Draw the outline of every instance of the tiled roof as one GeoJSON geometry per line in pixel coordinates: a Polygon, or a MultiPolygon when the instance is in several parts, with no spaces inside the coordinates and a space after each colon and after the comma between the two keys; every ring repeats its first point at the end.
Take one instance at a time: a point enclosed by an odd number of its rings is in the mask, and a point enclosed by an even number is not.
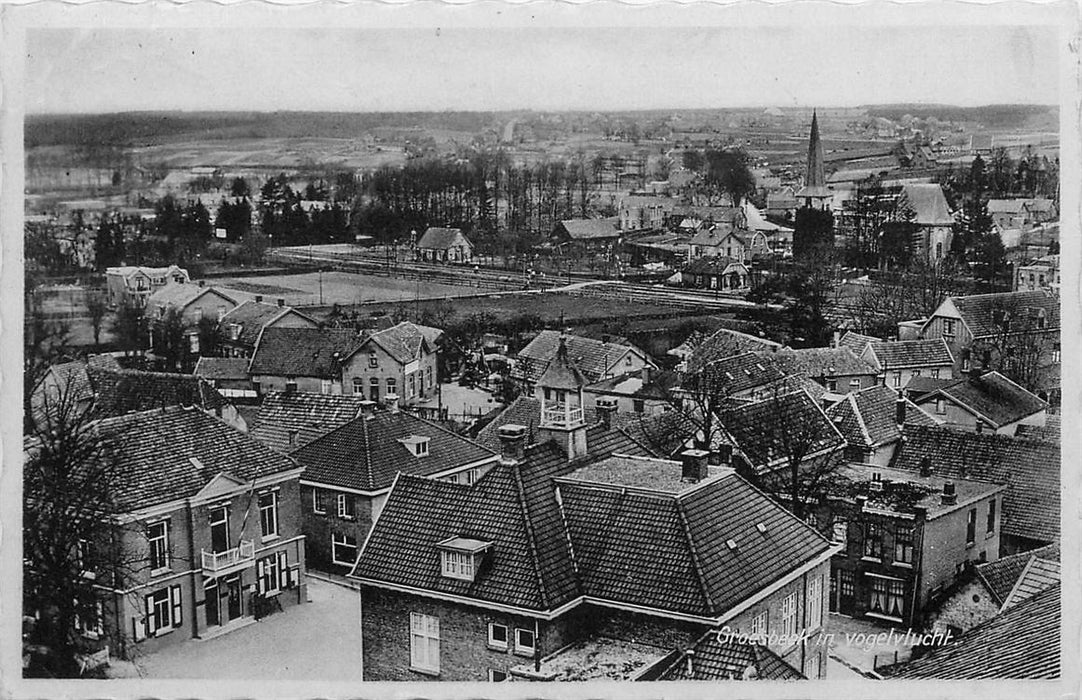
{"type": "Polygon", "coordinates": [[[1058,329],[1060,325],[1059,299],[1043,291],[1037,291],[1024,291],[953,297],[948,299],[956,309],[974,337],[978,338],[995,335],[1001,331],[995,319],[998,312],[1010,312],[1016,328],[1022,323],[1020,330],[1037,328],[1035,324],[1030,325],[1027,316],[1034,314],[1039,310],[1043,310],[1046,315],[1046,329],[1058,329]]]}
{"type": "Polygon", "coordinates": [[[219,297],[235,306],[236,301],[222,292],[212,287],[206,287],[191,283],[178,284],[170,282],[149,296],[147,303],[148,308],[160,305],[166,307],[171,306],[182,309],[203,295],[209,293],[219,297]]]}
{"type": "Polygon", "coordinates": [[[1023,439],[990,433],[980,434],[948,428],[906,425],[905,439],[891,466],[919,472],[922,460],[928,459],[935,474],[1003,483],[1009,487],[1003,501],[1002,534],[1051,542],[1060,537],[1060,444],[1023,439]]]}
{"type": "MultiPolygon", "coordinates": [[[[734,233],[731,224],[721,224],[712,228],[704,229],[697,232],[689,241],[690,245],[709,247],[716,247],[721,245],[722,241],[734,233]]],[[[737,241],[744,242],[737,237],[737,241]]]]}
{"type": "Polygon", "coordinates": [[[741,262],[735,259],[724,256],[717,257],[704,257],[695,259],[684,268],[683,274],[690,275],[719,275],[726,274],[733,267],[744,268],[746,271],[746,266],[741,262]]]}
{"type": "Polygon", "coordinates": [[[1032,415],[1047,408],[1047,403],[997,372],[989,372],[978,376],[974,374],[943,387],[920,399],[923,404],[936,397],[943,396],[985,418],[997,428],[1032,415]]]}
{"type": "Polygon", "coordinates": [[[536,383],[555,356],[562,337],[565,340],[569,357],[589,381],[597,381],[604,377],[609,368],[627,351],[636,350],[634,346],[618,343],[601,341],[574,335],[564,335],[557,331],[543,330],[532,341],[519,351],[512,375],[531,383],[536,383]]]}
{"type": "Polygon", "coordinates": [[[646,372],[646,384],[643,383],[643,372],[639,370],[619,377],[610,377],[585,386],[584,391],[594,393],[603,393],[637,398],[666,400],[670,398],[672,390],[680,384],[680,374],[669,370],[653,371],[646,372]]]}
{"type": "Polygon", "coordinates": [[[860,334],[852,331],[848,331],[839,338],[839,346],[848,347],[859,356],[862,353],[869,343],[882,343],[882,339],[876,337],[860,334]]]}
{"type": "Polygon", "coordinates": [[[357,395],[336,395],[301,392],[273,392],[265,395],[254,424],[249,423],[249,432],[256,439],[272,448],[284,452],[300,447],[356,418],[359,414],[364,397],[357,395]],[[289,436],[294,430],[296,434],[291,447],[289,436]]]}
{"type": "Polygon", "coordinates": [[[1000,557],[997,561],[976,565],[975,570],[978,578],[982,580],[994,597],[1000,607],[1010,594],[1022,573],[1033,556],[1033,552],[1022,552],[1016,554],[1000,557]]]}
{"type": "Polygon", "coordinates": [[[904,679],[978,680],[985,679],[1054,679],[1060,676],[1061,585],[1058,583],[967,631],[952,644],[936,648],[926,655],[900,668],[892,677],[904,679]]]}
{"type": "MultiPolygon", "coordinates": [[[[268,324],[284,313],[292,312],[308,318],[290,307],[280,307],[275,305],[252,301],[245,301],[226,313],[222,319],[220,325],[226,337],[229,338],[229,324],[236,324],[240,327],[238,336],[235,341],[249,346],[254,347],[259,337],[260,331],[268,324]]],[[[309,319],[314,327],[316,321],[309,319]]]]}
{"type": "Polygon", "coordinates": [[[929,376],[921,375],[911,377],[905,388],[909,394],[919,397],[923,395],[937,390],[954,382],[956,380],[943,378],[933,378],[929,376]]]}
{"type": "Polygon", "coordinates": [[[435,351],[435,342],[443,332],[438,329],[420,325],[405,321],[388,328],[371,334],[358,348],[369,342],[377,344],[387,352],[400,364],[406,364],[420,358],[422,348],[427,348],[430,353],[435,351]]]}
{"type": "Polygon", "coordinates": [[[1049,414],[1046,419],[1045,426],[1027,425],[1024,424],[1017,426],[1015,435],[1018,437],[1034,440],[1041,440],[1059,443],[1061,439],[1061,416],[1057,414],[1049,414]]]}
{"type": "Polygon", "coordinates": [[[902,194],[899,199],[899,206],[906,205],[915,213],[914,223],[926,226],[949,226],[954,224],[954,218],[951,214],[941,186],[934,184],[908,184],[904,185],[902,194]]]}
{"type": "Polygon", "coordinates": [[[764,645],[737,641],[728,637],[723,641],[719,630],[710,630],[696,642],[690,664],[687,652],[683,652],[658,676],[657,680],[674,681],[704,681],[753,679],[747,675],[751,668],[754,672],[754,680],[803,680],[805,676],[764,645]]]}
{"type": "Polygon", "coordinates": [[[888,370],[906,368],[920,368],[934,366],[951,366],[954,360],[945,340],[940,339],[895,341],[889,342],[876,341],[871,344],[867,357],[882,370],[888,370]]]}
{"type": "MultiPolygon", "coordinates": [[[[849,444],[871,448],[900,439],[901,433],[897,424],[897,393],[888,387],[878,385],[856,392],[847,394],[844,399],[828,409],[827,414],[833,421],[849,444]]],[[[906,398],[905,423],[929,426],[939,425],[938,421],[906,398]]]]}
{"type": "Polygon", "coordinates": [[[773,353],[746,352],[741,354],[715,360],[703,365],[696,365],[699,380],[720,396],[729,396],[745,391],[770,384],[783,378],[785,374],[773,361],[773,353]]]}
{"type": "Polygon", "coordinates": [[[799,445],[807,456],[823,449],[839,449],[845,446],[845,440],[818,404],[803,390],[771,397],[750,403],[731,406],[720,412],[719,419],[728,438],[744,455],[754,467],[761,469],[787,458],[790,452],[786,447],[799,445]]]}
{"type": "Polygon", "coordinates": [[[88,372],[94,391],[94,412],[97,417],[113,416],[167,406],[193,406],[210,412],[230,404],[214,387],[201,378],[193,375],[132,370],[109,371],[90,367],[88,372]]]}
{"type": "Polygon", "coordinates": [[[618,413],[614,418],[618,426],[625,432],[649,450],[662,457],[669,457],[682,450],[690,437],[694,436],[700,425],[683,410],[669,410],[651,415],[632,413],[618,413]]]}
{"type": "MultiPolygon", "coordinates": [[[[580,463],[570,463],[556,445],[550,442],[527,447],[523,464],[499,463],[471,487],[403,474],[397,480],[359,558],[352,575],[429,590],[468,596],[480,602],[493,602],[540,610],[551,609],[577,597],[580,591],[551,478],[575,469],[580,463]],[[439,554],[434,545],[456,535],[494,543],[486,563],[474,581],[450,579],[441,575],[439,554]]],[[[618,452],[642,452],[641,448],[620,431],[595,427],[588,430],[587,438],[591,456],[597,458],[618,452]]]]}
{"type": "Polygon", "coordinates": [[[463,242],[469,246],[469,242],[460,229],[454,228],[428,227],[417,244],[417,248],[428,249],[436,249],[445,250],[450,248],[463,242]]]}
{"type": "Polygon", "coordinates": [[[734,330],[722,328],[715,332],[693,348],[690,365],[701,366],[711,361],[747,352],[769,350],[780,347],[778,343],[734,330]]]}
{"type": "Polygon", "coordinates": [[[613,238],[619,237],[620,232],[612,219],[580,219],[566,220],[559,222],[572,240],[583,240],[613,238]]]}
{"type": "Polygon", "coordinates": [[[209,380],[216,380],[220,379],[233,380],[246,379],[249,362],[248,358],[212,357],[200,357],[193,371],[193,375],[209,380]]]}
{"type": "Polygon", "coordinates": [[[493,457],[494,452],[444,428],[403,411],[377,410],[369,417],[356,418],[293,451],[290,455],[305,467],[305,479],[325,484],[369,491],[389,488],[397,472],[426,476],[493,457]],[[417,456],[399,440],[415,435],[430,438],[426,456],[417,456]]]}
{"type": "Polygon", "coordinates": [[[1060,582],[1060,561],[1046,559],[1036,556],[1031,557],[1003,605],[1004,610],[1014,606],[1056,583],[1060,582]]]}
{"type": "Polygon", "coordinates": [[[332,379],[340,372],[339,363],[359,347],[364,339],[355,330],[332,328],[284,328],[271,327],[263,329],[255,348],[249,369],[250,374],[286,377],[314,377],[332,379]],[[338,353],[338,361],[333,357],[338,353]]]}
{"type": "Polygon", "coordinates": [[[573,391],[584,387],[588,381],[569,356],[565,337],[561,335],[555,356],[548,364],[544,372],[538,380],[538,385],[548,388],[573,391]]]}
{"type": "Polygon", "coordinates": [[[1030,200],[1019,198],[1015,199],[990,199],[987,204],[987,209],[988,213],[1021,213],[1024,209],[1030,200]]]}
{"type": "Polygon", "coordinates": [[[75,361],[51,365],[49,369],[58,387],[64,394],[64,401],[78,401],[91,399],[93,395],[93,390],[88,372],[88,363],[77,359],[75,361]]]}
{"type": "Polygon", "coordinates": [[[731,471],[688,492],[668,497],[622,490],[619,486],[607,489],[573,483],[574,473],[560,483],[561,502],[584,595],[696,615],[714,616],[722,613],[789,572],[829,549],[829,542],[731,471]],[[725,545],[730,538],[737,544],[734,550],[725,545]],[[757,523],[765,525],[766,533],[757,530],[757,523]]]}
{"type": "Polygon", "coordinates": [[[878,372],[871,364],[859,357],[849,347],[828,348],[830,347],[797,349],[783,348],[773,352],[761,352],[759,356],[773,359],[783,371],[789,374],[802,373],[812,378],[838,376],[873,375],[878,372]]]}
{"type": "Polygon", "coordinates": [[[297,468],[294,462],[214,417],[193,408],[172,407],[139,412],[101,420],[92,424],[93,431],[103,442],[104,453],[114,460],[115,476],[112,487],[122,513],[194,495],[222,471],[245,481],[297,468]]]}

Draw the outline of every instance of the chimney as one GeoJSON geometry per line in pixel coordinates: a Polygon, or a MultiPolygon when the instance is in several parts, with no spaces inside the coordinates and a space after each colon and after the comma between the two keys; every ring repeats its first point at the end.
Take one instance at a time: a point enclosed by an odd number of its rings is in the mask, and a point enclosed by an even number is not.
{"type": "Polygon", "coordinates": [[[708,464],[709,452],[698,449],[689,449],[681,452],[682,470],[682,480],[693,483],[696,483],[704,479],[708,476],[708,464]]]}
{"type": "Polygon", "coordinates": [[[899,394],[896,400],[896,422],[899,428],[905,424],[906,416],[906,401],[903,395],[899,394]]]}
{"type": "Polygon", "coordinates": [[[715,450],[711,451],[711,456],[710,463],[716,465],[729,465],[732,459],[732,455],[733,449],[732,445],[726,444],[718,444],[715,450]]]}
{"type": "Polygon", "coordinates": [[[276,302],[278,307],[284,307],[284,298],[277,298],[276,302]]]}
{"type": "Polygon", "coordinates": [[[694,679],[694,663],[695,649],[689,649],[686,651],[686,655],[687,673],[690,679],[694,679]]]}
{"type": "Polygon", "coordinates": [[[202,288],[203,287],[205,286],[205,280],[199,280],[198,283],[198,287],[202,288]]]}
{"type": "Polygon", "coordinates": [[[921,459],[920,464],[920,476],[925,477],[930,477],[933,471],[930,457],[925,456],[921,459]]]}
{"type": "Polygon", "coordinates": [[[524,454],[527,431],[527,427],[517,424],[506,424],[497,429],[501,445],[501,463],[508,464],[518,463],[524,459],[524,454]]]}
{"type": "Polygon", "coordinates": [[[941,499],[942,505],[955,505],[957,502],[957,497],[955,489],[955,484],[951,481],[944,483],[941,499]]]}
{"type": "Polygon", "coordinates": [[[395,393],[392,392],[385,395],[385,405],[391,413],[397,413],[399,409],[399,396],[395,393]]]}
{"type": "Polygon", "coordinates": [[[835,349],[839,347],[840,343],[840,330],[835,329],[832,334],[831,347],[835,349]]]}
{"type": "Polygon", "coordinates": [[[370,418],[375,414],[376,402],[369,400],[361,400],[358,415],[359,417],[370,418]]]}
{"type": "Polygon", "coordinates": [[[262,295],[255,295],[255,299],[254,297],[255,302],[260,303],[264,300],[262,295]]]}
{"type": "Polygon", "coordinates": [[[651,369],[648,365],[644,365],[641,371],[640,376],[642,382],[642,386],[645,387],[649,384],[652,378],[652,374],[651,369]]]}
{"type": "Polygon", "coordinates": [[[612,422],[613,416],[618,412],[618,404],[615,399],[607,398],[598,398],[596,402],[596,411],[604,428],[607,430],[612,428],[612,422]]]}

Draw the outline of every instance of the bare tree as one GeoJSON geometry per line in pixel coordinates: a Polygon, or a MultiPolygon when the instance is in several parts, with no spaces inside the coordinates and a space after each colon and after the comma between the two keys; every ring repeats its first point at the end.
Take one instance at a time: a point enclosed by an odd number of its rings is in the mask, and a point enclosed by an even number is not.
{"type": "Polygon", "coordinates": [[[1045,309],[1025,306],[1018,298],[1005,296],[997,300],[992,312],[995,330],[992,335],[974,344],[971,350],[979,355],[973,360],[985,369],[996,370],[1016,383],[1034,393],[1046,392],[1051,388],[1046,386],[1045,375],[1050,366],[1054,364],[1053,353],[1059,341],[1059,329],[1055,319],[1049,317],[1045,309]]]}
{"type": "Polygon", "coordinates": [[[86,306],[92,329],[95,347],[100,346],[100,335],[107,310],[107,304],[105,296],[100,290],[88,292],[86,299],[86,306]]]}

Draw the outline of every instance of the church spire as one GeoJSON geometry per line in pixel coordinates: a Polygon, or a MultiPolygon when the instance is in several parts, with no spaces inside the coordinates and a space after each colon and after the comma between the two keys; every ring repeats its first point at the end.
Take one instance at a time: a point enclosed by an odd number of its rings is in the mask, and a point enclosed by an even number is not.
{"type": "Polygon", "coordinates": [[[826,201],[832,197],[832,193],[826,183],[823,146],[820,138],[817,113],[813,110],[804,187],[797,194],[798,199],[804,200],[804,206],[814,206],[821,209],[825,207],[826,201]]]}

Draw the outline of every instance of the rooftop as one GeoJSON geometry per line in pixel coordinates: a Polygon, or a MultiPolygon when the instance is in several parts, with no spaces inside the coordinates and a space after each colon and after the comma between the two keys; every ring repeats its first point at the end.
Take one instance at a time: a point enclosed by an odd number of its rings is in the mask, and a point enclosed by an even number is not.
{"type": "MultiPolygon", "coordinates": [[[[690,482],[682,479],[682,463],[679,461],[628,455],[615,454],[610,457],[589,464],[561,478],[565,480],[632,488],[637,490],[650,491],[661,494],[680,495],[701,486],[706,480],[699,482],[690,482]]],[[[731,469],[727,467],[712,467],[708,479],[713,479],[731,473],[731,469]]]]}
{"type": "Polygon", "coordinates": [[[249,374],[291,377],[314,377],[332,379],[338,376],[340,363],[362,345],[364,338],[354,330],[343,328],[289,328],[267,327],[261,331],[249,368],[249,374]]]}
{"type": "Polygon", "coordinates": [[[979,375],[971,375],[942,387],[919,399],[923,403],[940,396],[948,398],[957,404],[965,407],[997,428],[1017,421],[1046,409],[1049,404],[996,371],[979,375]]]}
{"type": "Polygon", "coordinates": [[[886,370],[908,368],[919,368],[933,366],[949,366],[953,364],[954,359],[944,339],[894,341],[888,342],[878,341],[872,342],[865,357],[882,369],[886,370]]]}
{"type": "Polygon", "coordinates": [[[289,307],[285,307],[253,301],[245,301],[227,312],[221,320],[221,327],[226,338],[231,339],[229,333],[229,324],[235,324],[239,327],[238,336],[235,341],[254,347],[261,331],[264,327],[285,313],[293,312],[311,321],[312,326],[316,325],[315,321],[289,307]]]}
{"type": "MultiPolygon", "coordinates": [[[[901,435],[897,420],[897,403],[899,394],[888,387],[878,385],[847,394],[842,400],[828,409],[827,413],[850,445],[869,447],[876,447],[899,439],[901,435]]],[[[939,421],[905,398],[905,424],[938,425],[939,421]]]]}
{"type": "Polygon", "coordinates": [[[468,240],[464,235],[461,229],[453,228],[429,227],[424,233],[417,244],[417,248],[428,249],[437,249],[444,250],[449,248],[464,241],[469,244],[468,240]]]}
{"type": "Polygon", "coordinates": [[[555,358],[561,342],[566,344],[568,357],[589,381],[597,381],[611,374],[620,374],[612,366],[628,351],[637,351],[632,345],[615,342],[607,342],[570,334],[565,334],[552,330],[543,330],[519,352],[512,375],[531,383],[536,383],[544,373],[551,361],[555,358]]]}
{"type": "Polygon", "coordinates": [[[929,521],[1004,490],[1005,486],[989,482],[947,477],[941,475],[921,476],[917,473],[874,466],[849,464],[840,467],[837,474],[849,482],[842,493],[850,497],[867,496],[867,509],[880,509],[903,513],[911,513],[916,507],[927,510],[929,521]],[[942,500],[943,487],[948,483],[954,483],[956,499],[953,504],[944,504],[942,500]]]}
{"type": "Polygon", "coordinates": [[[782,370],[789,374],[802,373],[812,378],[863,375],[873,375],[878,372],[870,363],[860,358],[848,346],[835,348],[823,347],[797,349],[783,348],[773,352],[761,352],[760,357],[772,358],[782,370]]]}
{"type": "Polygon", "coordinates": [[[729,636],[723,639],[718,630],[711,630],[701,637],[694,646],[694,655],[690,657],[687,652],[681,652],[662,672],[656,680],[703,681],[732,680],[800,680],[806,677],[763,644],[736,641],[729,636]]]}
{"type": "Polygon", "coordinates": [[[615,238],[621,235],[614,220],[609,218],[603,219],[576,219],[560,221],[559,223],[567,233],[572,240],[582,240],[615,238]]]}
{"type": "Polygon", "coordinates": [[[542,660],[540,670],[535,670],[533,663],[511,668],[513,674],[556,681],[574,681],[633,680],[635,676],[668,654],[669,650],[655,646],[597,636],[593,636],[575,643],[542,660]]]}
{"type": "Polygon", "coordinates": [[[199,357],[192,374],[207,380],[238,380],[247,379],[247,373],[249,362],[248,358],[214,357],[199,357]]]}
{"type": "Polygon", "coordinates": [[[249,432],[256,439],[274,449],[284,452],[300,447],[358,417],[365,400],[364,396],[323,394],[303,392],[269,392],[263,398],[255,422],[249,425],[249,432]]]}
{"type": "Polygon", "coordinates": [[[953,307],[975,338],[993,336],[1004,332],[1002,318],[1006,315],[1011,316],[1011,332],[1025,332],[1035,330],[1037,314],[1044,312],[1046,329],[1060,329],[1060,300],[1043,290],[1031,291],[1004,292],[976,295],[949,297],[937,311],[948,311],[953,307]]]}

